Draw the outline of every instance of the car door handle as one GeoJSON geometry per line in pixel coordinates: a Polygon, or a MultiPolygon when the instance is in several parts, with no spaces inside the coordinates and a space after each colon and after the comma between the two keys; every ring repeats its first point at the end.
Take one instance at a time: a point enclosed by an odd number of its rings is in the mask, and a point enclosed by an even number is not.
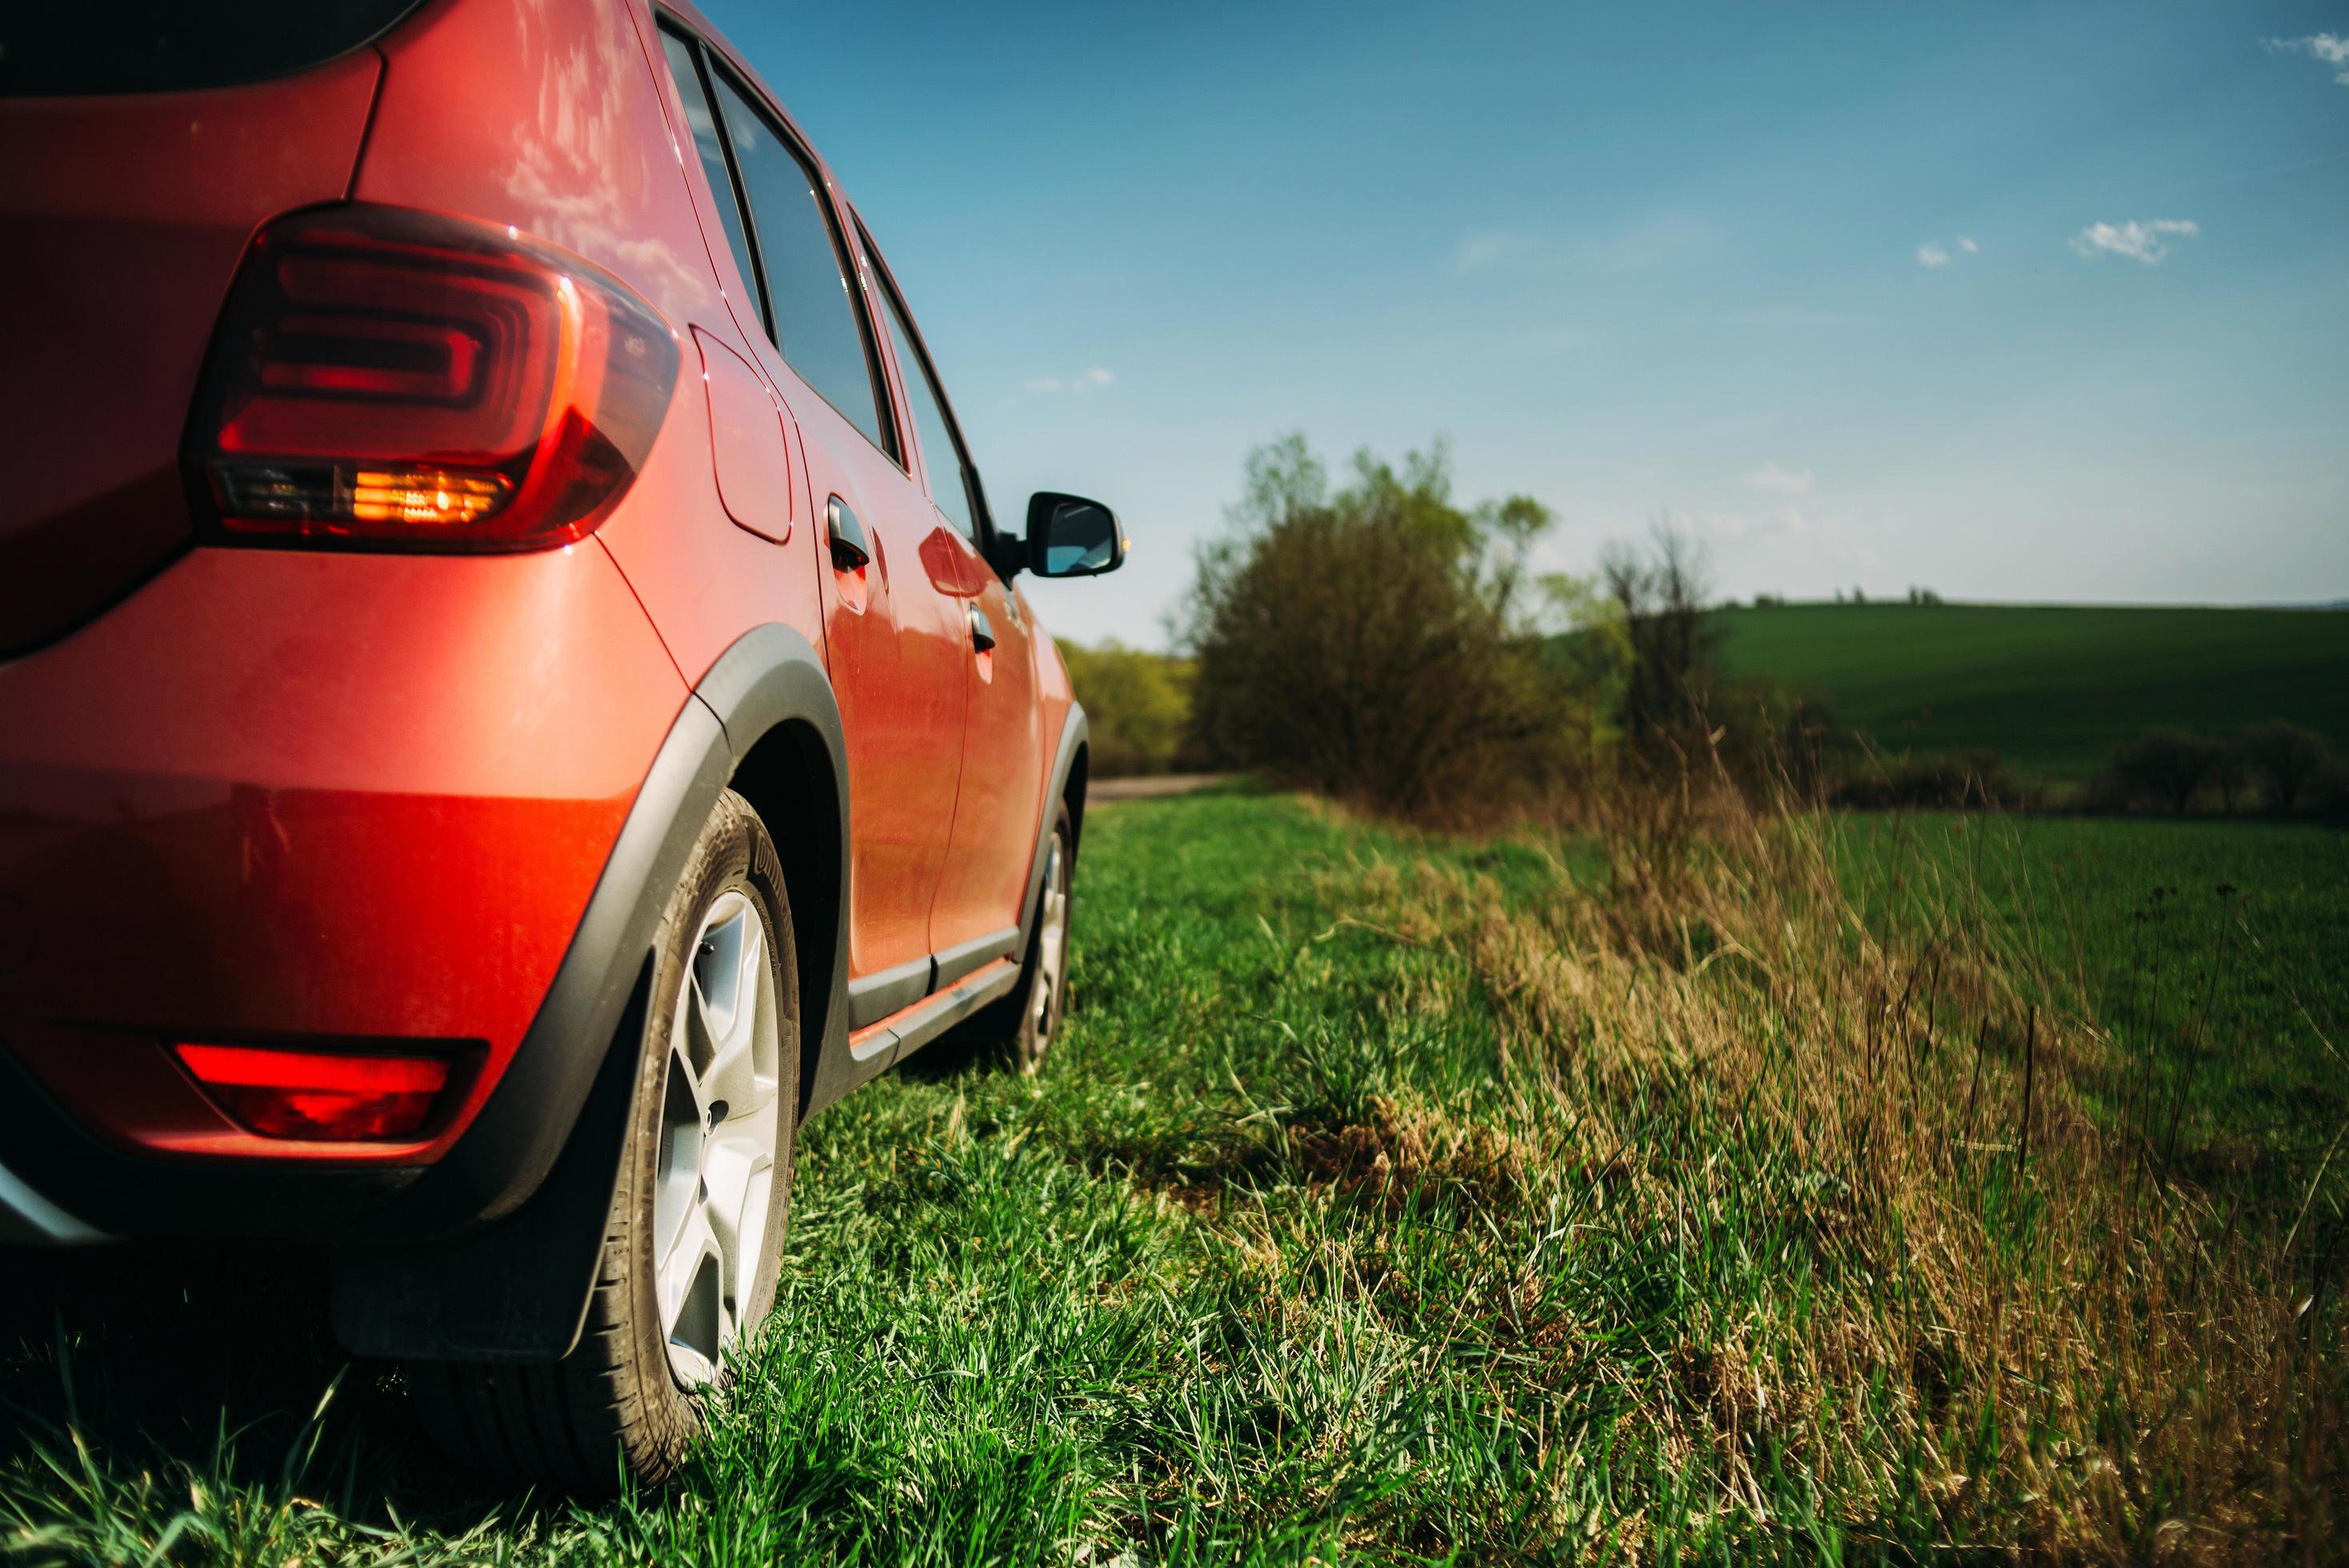
{"type": "Polygon", "coordinates": [[[968,611],[973,645],[976,653],[990,652],[997,645],[991,624],[984,611],[974,605],[968,611]]]}
{"type": "Polygon", "coordinates": [[[830,498],[827,513],[829,546],[834,570],[844,572],[853,572],[866,565],[872,558],[869,542],[862,525],[851,510],[836,495],[830,498]]]}

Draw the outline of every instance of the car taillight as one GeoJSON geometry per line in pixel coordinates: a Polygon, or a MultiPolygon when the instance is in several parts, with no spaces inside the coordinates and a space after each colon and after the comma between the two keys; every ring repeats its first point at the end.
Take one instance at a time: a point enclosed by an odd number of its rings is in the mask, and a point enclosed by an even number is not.
{"type": "Polygon", "coordinates": [[[425,1125],[451,1073],[451,1061],[437,1057],[338,1053],[201,1043],[178,1043],[174,1052],[206,1094],[235,1120],[253,1132],[270,1137],[338,1141],[403,1137],[415,1133],[425,1125]]]}
{"type": "Polygon", "coordinates": [[[184,455],[208,531],[216,540],[453,551],[518,551],[584,539],[625,492],[649,451],[674,390],[680,352],[670,328],[624,284],[577,257],[506,228],[403,209],[351,204],[301,211],[272,222],[252,242],[230,293],[192,412],[184,455]]]}

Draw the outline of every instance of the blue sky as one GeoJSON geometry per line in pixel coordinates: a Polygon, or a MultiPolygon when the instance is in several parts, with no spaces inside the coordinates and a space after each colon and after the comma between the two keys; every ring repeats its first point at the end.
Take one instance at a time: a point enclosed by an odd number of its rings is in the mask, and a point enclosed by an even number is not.
{"type": "Polygon", "coordinates": [[[1197,541],[1221,529],[1250,448],[1297,428],[1330,459],[1450,440],[1464,498],[1529,491],[1562,515],[1545,564],[1575,571],[1668,512],[1702,541],[1718,591],[1818,596],[1856,583],[1875,596],[1925,583],[1951,597],[2108,602],[2293,603],[2349,597],[2349,5],[793,5],[710,0],[712,19],[748,53],[838,170],[907,291],[1003,515],[1038,487],[1094,493],[1120,509],[1137,548],[1117,577],[1030,589],[1061,634],[1162,645],[1197,541]]]}

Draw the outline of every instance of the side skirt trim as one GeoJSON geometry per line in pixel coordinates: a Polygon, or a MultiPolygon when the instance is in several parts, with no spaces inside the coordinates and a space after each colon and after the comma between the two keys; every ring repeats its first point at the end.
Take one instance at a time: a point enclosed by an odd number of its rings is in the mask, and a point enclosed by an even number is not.
{"type": "Polygon", "coordinates": [[[1019,979],[1019,967],[1008,957],[997,959],[950,987],[852,1036],[851,1048],[860,1058],[895,1058],[922,1047],[1011,990],[1019,979]]]}
{"type": "Polygon", "coordinates": [[[935,988],[936,957],[926,956],[848,982],[849,1022],[853,1032],[916,1002],[935,988]]]}
{"type": "Polygon", "coordinates": [[[936,972],[933,990],[949,986],[993,960],[1011,955],[1018,951],[1021,934],[1018,926],[1010,926],[998,932],[986,934],[939,952],[935,958],[936,972]]]}

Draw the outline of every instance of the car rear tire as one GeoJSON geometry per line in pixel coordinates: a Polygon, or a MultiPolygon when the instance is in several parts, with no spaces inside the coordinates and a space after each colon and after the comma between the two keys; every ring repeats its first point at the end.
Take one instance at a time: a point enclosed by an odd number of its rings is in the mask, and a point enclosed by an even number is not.
{"type": "Polygon", "coordinates": [[[774,1299],[789,1204],[799,1102],[800,994],[791,910],[776,851],[748,801],[729,790],[704,828],[663,915],[634,1103],[585,1329],[572,1355],[554,1366],[409,1363],[407,1377],[429,1429],[455,1465],[471,1475],[546,1482],[575,1494],[611,1491],[625,1475],[655,1486],[671,1480],[701,1423],[700,1399],[725,1377],[727,1354],[766,1318],[774,1299]]]}

